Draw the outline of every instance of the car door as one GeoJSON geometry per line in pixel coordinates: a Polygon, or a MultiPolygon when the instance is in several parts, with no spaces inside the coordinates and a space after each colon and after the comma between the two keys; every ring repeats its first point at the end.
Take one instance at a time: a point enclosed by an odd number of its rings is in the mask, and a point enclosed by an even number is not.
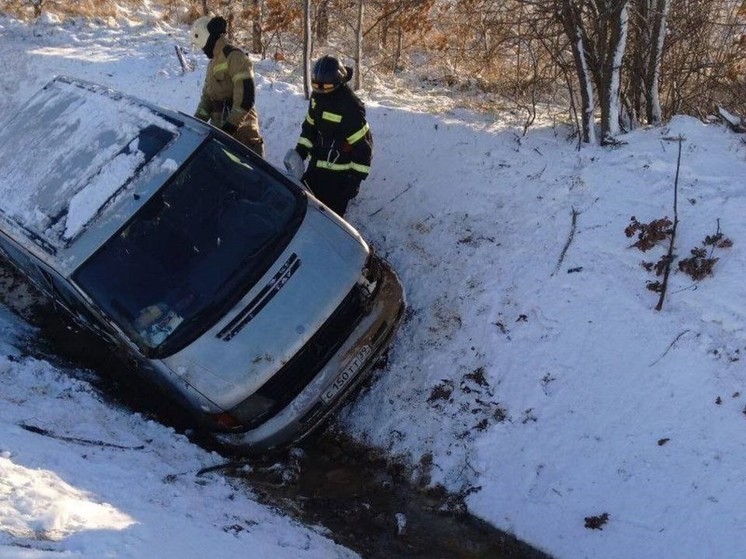
{"type": "Polygon", "coordinates": [[[45,289],[52,297],[55,304],[61,307],[64,311],[77,325],[90,331],[105,344],[119,345],[117,337],[110,327],[92,311],[74,288],[63,278],[57,274],[42,267],[38,267],[38,271],[41,276],[45,289]]]}

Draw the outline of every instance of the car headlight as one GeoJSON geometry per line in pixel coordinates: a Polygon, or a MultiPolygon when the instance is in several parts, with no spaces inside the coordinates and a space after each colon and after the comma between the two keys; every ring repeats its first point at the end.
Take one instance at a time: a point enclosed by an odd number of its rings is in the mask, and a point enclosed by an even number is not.
{"type": "Polygon", "coordinates": [[[369,300],[374,296],[377,291],[382,273],[381,268],[381,260],[371,251],[364,267],[362,270],[361,276],[357,283],[364,295],[364,299],[369,300]]]}
{"type": "Polygon", "coordinates": [[[253,394],[237,405],[228,411],[218,414],[211,415],[211,419],[221,428],[232,430],[241,429],[249,429],[255,427],[272,409],[275,403],[273,399],[268,398],[258,394],[253,394]]]}

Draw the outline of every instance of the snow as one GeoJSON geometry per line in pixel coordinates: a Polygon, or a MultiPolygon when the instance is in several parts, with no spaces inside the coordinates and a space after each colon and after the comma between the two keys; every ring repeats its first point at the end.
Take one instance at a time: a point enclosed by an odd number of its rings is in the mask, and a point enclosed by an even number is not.
{"type": "Polygon", "coordinates": [[[15,348],[21,336],[29,335],[28,328],[6,310],[0,308],[0,327],[3,350],[0,361],[3,390],[0,414],[0,558],[72,557],[77,558],[124,557],[176,558],[221,555],[227,557],[245,556],[247,547],[262,557],[352,557],[356,555],[314,532],[256,503],[244,488],[235,487],[220,474],[196,475],[202,468],[224,462],[223,457],[203,451],[171,429],[103,401],[81,374],[72,375],[43,361],[21,356],[15,348]],[[68,437],[77,443],[44,436],[27,428],[49,431],[56,437],[68,437]]]}
{"type": "Polygon", "coordinates": [[[145,154],[138,149],[138,133],[150,124],[176,134],[176,126],[134,104],[123,101],[116,102],[108,96],[83,91],[77,86],[59,81],[33,96],[27,109],[13,112],[0,131],[0,145],[4,148],[0,160],[0,198],[3,213],[17,220],[56,247],[75,237],[83,228],[122,187],[145,161],[145,154]],[[12,148],[18,144],[34,148],[19,151],[12,148]],[[29,126],[29,115],[36,115],[35,126],[29,126]],[[122,112],[115,121],[112,117],[116,110],[122,112]],[[63,216],[61,225],[56,223],[58,216],[63,216]],[[59,149],[60,144],[67,146],[63,153],[59,149]],[[52,226],[58,231],[48,231],[52,226]]]}
{"type": "MultiPolygon", "coordinates": [[[[391,351],[387,369],[377,373],[372,386],[341,411],[337,424],[357,438],[411,462],[419,479],[465,494],[470,511],[558,558],[739,557],[746,544],[743,465],[746,461],[744,365],[746,310],[743,300],[746,187],[746,149],[738,134],[679,115],[663,127],[634,130],[616,147],[578,146],[560,125],[539,122],[522,137],[522,123],[506,112],[486,116],[448,109],[436,114],[439,98],[401,89],[393,93],[363,92],[376,145],[372,173],[348,212],[348,218],[396,268],[407,290],[408,314],[391,351]],[[717,259],[713,275],[696,282],[673,265],[662,310],[654,310],[660,296],[645,287],[658,278],[640,264],[658,261],[668,248],[665,242],[642,254],[623,233],[634,215],[641,223],[672,216],[679,145],[677,262],[720,230],[733,246],[707,249],[717,259]]],[[[28,328],[4,311],[0,323],[0,375],[3,385],[0,410],[0,557],[181,557],[198,555],[296,557],[345,557],[354,555],[318,533],[260,505],[219,473],[196,477],[196,471],[222,461],[169,429],[102,400],[83,376],[22,355],[15,348],[28,328]],[[107,441],[116,447],[87,446],[40,436],[21,424],[79,439],[107,441]]],[[[173,45],[186,42],[186,30],[153,23],[28,25],[0,18],[3,53],[0,106],[7,115],[57,73],[94,81],[188,113],[195,110],[207,61],[196,55],[197,71],[182,76],[173,45]]],[[[257,102],[269,160],[277,165],[296,140],[306,108],[299,79],[285,79],[292,69],[269,61],[256,61],[257,102]]]]}

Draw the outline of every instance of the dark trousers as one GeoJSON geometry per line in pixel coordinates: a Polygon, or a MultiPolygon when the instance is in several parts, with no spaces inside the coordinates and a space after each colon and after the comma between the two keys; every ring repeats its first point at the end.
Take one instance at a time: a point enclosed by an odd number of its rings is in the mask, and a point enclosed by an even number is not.
{"type": "Polygon", "coordinates": [[[325,169],[318,169],[315,165],[315,160],[312,159],[304,176],[303,179],[313,193],[314,196],[340,216],[344,216],[350,200],[357,195],[357,188],[359,181],[352,178],[345,172],[333,171],[325,169]]]}

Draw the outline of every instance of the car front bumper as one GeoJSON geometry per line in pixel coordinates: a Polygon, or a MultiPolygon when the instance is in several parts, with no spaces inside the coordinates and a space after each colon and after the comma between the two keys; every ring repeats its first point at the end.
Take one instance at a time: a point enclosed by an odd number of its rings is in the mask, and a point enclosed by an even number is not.
{"type": "Polygon", "coordinates": [[[398,276],[386,262],[380,260],[381,273],[378,287],[369,304],[369,310],[364,314],[351,333],[325,365],[299,394],[278,413],[254,429],[242,432],[219,432],[213,434],[217,441],[239,452],[249,452],[264,451],[296,442],[308,435],[323,423],[369,375],[372,366],[387,349],[401,321],[405,306],[404,290],[398,276]]]}

